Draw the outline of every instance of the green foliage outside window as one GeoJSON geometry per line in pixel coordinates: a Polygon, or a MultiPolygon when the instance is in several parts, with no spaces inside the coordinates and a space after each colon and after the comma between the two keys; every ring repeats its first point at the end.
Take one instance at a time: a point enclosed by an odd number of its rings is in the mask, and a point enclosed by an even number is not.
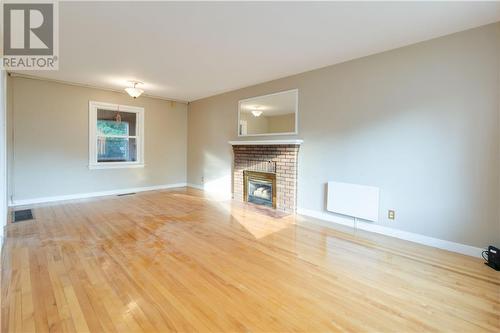
{"type": "Polygon", "coordinates": [[[108,136],[129,136],[129,122],[119,122],[112,120],[97,120],[98,137],[98,160],[99,162],[108,161],[127,161],[130,159],[129,154],[129,139],[127,138],[105,137],[108,136]]]}
{"type": "Polygon", "coordinates": [[[123,122],[119,122],[112,120],[99,120],[98,119],[97,124],[98,135],[102,136],[113,135],[124,136],[128,136],[129,134],[129,123],[127,122],[121,121],[123,122]]]}

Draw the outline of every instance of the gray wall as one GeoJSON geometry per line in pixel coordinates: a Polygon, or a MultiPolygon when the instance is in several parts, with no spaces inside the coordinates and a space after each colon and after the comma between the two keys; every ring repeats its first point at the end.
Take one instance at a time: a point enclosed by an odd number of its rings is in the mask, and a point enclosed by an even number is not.
{"type": "Polygon", "coordinates": [[[187,134],[187,105],[145,97],[134,100],[125,94],[96,89],[20,77],[10,77],[8,81],[9,137],[9,191],[14,200],[18,200],[140,187],[180,183],[186,182],[187,134]],[[145,168],[88,170],[88,121],[89,115],[88,106],[89,100],[145,107],[145,168]]]}
{"type": "Polygon", "coordinates": [[[377,186],[381,189],[380,218],[378,224],[424,235],[480,247],[493,243],[500,244],[499,192],[499,129],[500,23],[497,23],[379,54],[196,101],[188,106],[188,183],[200,184],[203,176],[206,183],[226,179],[231,173],[232,151],[228,141],[237,139],[237,100],[294,88],[299,88],[299,136],[304,142],[299,153],[298,207],[318,211],[325,211],[325,183],[330,180],[377,186]],[[386,219],[387,209],[396,209],[397,220],[393,222],[386,219]]]}

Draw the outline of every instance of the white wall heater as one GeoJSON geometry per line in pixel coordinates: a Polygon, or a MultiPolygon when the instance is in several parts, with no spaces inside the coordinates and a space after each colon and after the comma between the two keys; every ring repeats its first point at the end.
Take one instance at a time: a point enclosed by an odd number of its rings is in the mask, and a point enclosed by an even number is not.
{"type": "Polygon", "coordinates": [[[328,182],[327,205],[327,210],[331,212],[338,213],[356,218],[377,222],[379,213],[379,188],[376,187],[330,181],[328,182]]]}

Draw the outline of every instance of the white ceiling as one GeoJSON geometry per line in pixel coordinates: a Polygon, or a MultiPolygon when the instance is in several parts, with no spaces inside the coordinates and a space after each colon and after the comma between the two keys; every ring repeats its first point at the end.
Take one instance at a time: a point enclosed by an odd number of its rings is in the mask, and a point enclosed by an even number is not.
{"type": "Polygon", "coordinates": [[[368,55],[486,24],[500,20],[500,2],[382,2],[289,3],[279,2],[228,3],[92,2],[60,2],[60,71],[28,72],[24,74],[120,90],[127,85],[127,80],[133,79],[145,82],[143,89],[149,95],[188,101],[368,55]]]}

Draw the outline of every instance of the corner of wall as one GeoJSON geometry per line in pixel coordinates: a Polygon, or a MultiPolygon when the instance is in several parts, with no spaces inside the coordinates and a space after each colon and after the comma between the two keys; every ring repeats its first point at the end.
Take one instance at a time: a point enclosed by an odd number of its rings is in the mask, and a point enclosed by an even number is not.
{"type": "Polygon", "coordinates": [[[5,70],[0,70],[0,146],[0,187],[1,191],[0,196],[0,252],[3,245],[4,236],[4,227],[7,222],[7,216],[8,212],[7,203],[8,194],[7,189],[7,74],[5,70]]]}

